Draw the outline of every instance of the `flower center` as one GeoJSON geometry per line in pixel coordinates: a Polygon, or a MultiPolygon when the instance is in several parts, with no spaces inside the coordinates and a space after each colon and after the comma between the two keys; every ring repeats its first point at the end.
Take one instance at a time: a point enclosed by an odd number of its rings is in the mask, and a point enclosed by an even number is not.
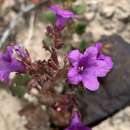
{"type": "Polygon", "coordinates": [[[84,66],[79,66],[78,68],[78,72],[80,73],[84,73],[83,72],[85,68],[84,66]]]}

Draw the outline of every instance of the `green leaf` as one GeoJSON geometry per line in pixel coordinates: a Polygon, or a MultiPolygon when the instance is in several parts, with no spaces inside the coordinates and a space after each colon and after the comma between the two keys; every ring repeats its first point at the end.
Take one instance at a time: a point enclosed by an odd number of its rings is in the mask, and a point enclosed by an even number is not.
{"type": "Polygon", "coordinates": [[[53,42],[51,38],[47,36],[43,39],[43,44],[46,44],[47,46],[51,46],[53,42]]]}
{"type": "Polygon", "coordinates": [[[85,50],[87,46],[88,43],[84,40],[83,39],[80,43],[80,50],[81,52],[85,50]]]}
{"type": "MultiPolygon", "coordinates": [[[[54,2],[58,3],[62,1],[60,0],[54,0],[54,2]]],[[[61,0],[64,2],[66,0],[61,0]]]]}
{"type": "Polygon", "coordinates": [[[66,2],[75,2],[77,0],[54,0],[55,3],[60,3],[63,2],[61,3],[66,2]]]}
{"type": "Polygon", "coordinates": [[[73,11],[77,14],[83,14],[86,10],[86,5],[84,4],[80,5],[77,6],[72,8],[73,11]]]}
{"type": "Polygon", "coordinates": [[[45,17],[49,22],[54,23],[56,18],[55,14],[53,12],[49,11],[48,11],[44,14],[45,16],[45,17]]]}
{"type": "Polygon", "coordinates": [[[67,52],[71,49],[71,44],[64,44],[63,49],[66,53],[67,52]]]}
{"type": "Polygon", "coordinates": [[[83,22],[78,23],[76,26],[75,30],[77,34],[81,35],[85,32],[86,26],[87,25],[86,22],[82,21],[83,22]]]}
{"type": "Polygon", "coordinates": [[[30,79],[27,75],[16,75],[14,79],[13,78],[13,82],[11,86],[10,85],[10,89],[14,95],[19,97],[23,97],[26,92],[27,88],[26,87],[27,84],[30,79]]]}

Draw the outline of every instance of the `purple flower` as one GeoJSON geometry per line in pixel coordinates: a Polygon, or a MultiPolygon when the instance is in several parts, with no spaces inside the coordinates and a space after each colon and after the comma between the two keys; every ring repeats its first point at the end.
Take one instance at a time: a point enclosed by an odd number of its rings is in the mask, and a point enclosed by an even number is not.
{"type": "Polygon", "coordinates": [[[93,91],[97,90],[99,86],[98,77],[102,77],[106,76],[107,73],[112,69],[113,63],[111,57],[103,55],[101,52],[101,47],[103,46],[99,43],[96,44],[86,49],[84,53],[83,54],[78,51],[80,50],[75,50],[71,51],[68,55],[68,58],[72,66],[68,72],[68,79],[69,83],[76,85],[80,82],[82,81],[84,87],[92,91],[93,91]]]}
{"type": "Polygon", "coordinates": [[[72,116],[72,120],[70,125],[71,126],[65,129],[66,130],[90,130],[92,129],[87,127],[83,124],[82,123],[80,120],[78,113],[74,113],[73,118],[72,116]]]}
{"type": "Polygon", "coordinates": [[[8,46],[6,51],[5,53],[1,52],[0,53],[0,80],[6,84],[10,84],[11,83],[10,78],[10,73],[13,72],[17,72],[21,73],[25,71],[25,67],[24,66],[20,61],[16,59],[15,51],[15,47],[17,46],[8,46]]]}
{"type": "Polygon", "coordinates": [[[27,50],[21,46],[19,45],[15,45],[14,47],[15,51],[20,58],[25,58],[29,57],[29,54],[27,50]]]}
{"type": "Polygon", "coordinates": [[[58,29],[61,30],[64,28],[65,24],[71,20],[71,19],[75,17],[74,13],[71,12],[66,10],[61,9],[58,5],[54,5],[50,7],[50,10],[54,12],[56,15],[56,24],[55,24],[58,29]]]}

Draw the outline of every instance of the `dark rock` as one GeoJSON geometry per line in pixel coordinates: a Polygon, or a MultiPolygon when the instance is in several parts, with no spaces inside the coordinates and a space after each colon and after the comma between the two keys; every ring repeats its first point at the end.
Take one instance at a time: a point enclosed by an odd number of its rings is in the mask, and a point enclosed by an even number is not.
{"type": "Polygon", "coordinates": [[[130,101],[130,45],[126,42],[119,36],[117,35],[112,35],[114,36],[106,37],[105,36],[99,40],[103,43],[104,47],[104,52],[111,56],[113,60],[114,64],[113,70],[109,73],[107,77],[102,79],[99,79],[101,84],[100,88],[97,92],[83,91],[78,91],[79,108],[80,108],[83,118],[84,122],[89,125],[92,126],[96,125],[97,124],[103,120],[107,118],[108,118],[115,113],[128,105],[130,101]]]}

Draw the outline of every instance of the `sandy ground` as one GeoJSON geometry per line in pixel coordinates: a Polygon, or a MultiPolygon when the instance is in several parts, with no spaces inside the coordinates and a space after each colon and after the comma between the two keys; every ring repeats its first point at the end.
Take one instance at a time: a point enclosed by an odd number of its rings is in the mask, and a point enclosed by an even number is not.
{"type": "Polygon", "coordinates": [[[130,107],[125,108],[124,110],[122,110],[118,113],[105,121],[104,121],[93,129],[94,130],[105,130],[103,129],[108,130],[130,130],[130,107]]]}
{"type": "Polygon", "coordinates": [[[24,123],[25,125],[26,121],[22,116],[21,118],[18,114],[18,112],[21,108],[21,105],[19,99],[18,99],[15,97],[14,97],[6,91],[2,89],[0,89],[0,130],[27,130],[24,127],[24,123]]]}
{"type": "Polygon", "coordinates": [[[130,0],[81,0],[84,1],[86,3],[87,11],[85,15],[89,22],[88,27],[86,30],[87,32],[91,32],[93,37],[96,41],[98,39],[103,35],[110,35],[116,33],[120,34],[124,39],[130,42],[130,6],[130,0]]]}

